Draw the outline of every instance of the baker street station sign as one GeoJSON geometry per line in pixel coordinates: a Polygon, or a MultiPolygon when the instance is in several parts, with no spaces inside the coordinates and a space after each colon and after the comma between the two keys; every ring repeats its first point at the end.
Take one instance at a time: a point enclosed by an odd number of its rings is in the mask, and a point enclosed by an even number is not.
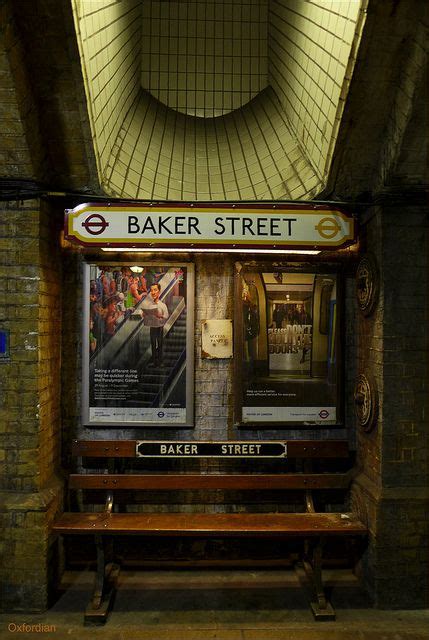
{"type": "Polygon", "coordinates": [[[338,208],[326,205],[267,203],[260,204],[200,203],[164,203],[140,204],[115,202],[111,204],[83,204],[66,212],[65,225],[65,236],[67,240],[87,247],[138,248],[195,248],[252,249],[329,249],[345,247],[355,241],[355,227],[353,217],[338,208]]]}
{"type": "Polygon", "coordinates": [[[192,442],[152,441],[136,441],[136,457],[163,458],[187,458],[191,457],[198,458],[202,457],[206,458],[210,457],[219,458],[287,458],[287,442],[283,441],[272,442],[250,441],[238,441],[232,442],[228,441],[206,442],[196,441],[192,442]]]}

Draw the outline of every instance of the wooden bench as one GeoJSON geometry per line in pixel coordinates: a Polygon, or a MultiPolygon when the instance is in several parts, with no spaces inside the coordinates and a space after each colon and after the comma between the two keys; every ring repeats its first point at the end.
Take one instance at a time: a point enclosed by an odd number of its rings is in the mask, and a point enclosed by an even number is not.
{"type": "MultiPolygon", "coordinates": [[[[84,458],[105,459],[105,472],[70,474],[69,490],[105,491],[105,505],[102,511],[63,513],[54,523],[53,532],[64,535],[94,535],[97,553],[97,569],[93,595],[85,615],[85,622],[105,623],[111,603],[119,567],[113,562],[112,543],[114,536],[123,535],[218,538],[236,537],[295,539],[302,541],[302,562],[313,585],[314,597],[311,606],[316,620],[335,619],[335,614],[326,596],[322,582],[322,553],[325,542],[331,538],[361,538],[367,535],[367,527],[352,513],[316,512],[313,499],[314,491],[348,490],[353,472],[347,468],[348,446],[346,441],[310,441],[298,440],[283,442],[271,441],[272,444],[284,446],[285,455],[276,460],[277,473],[149,473],[123,472],[128,458],[139,458],[138,447],[140,441],[130,440],[98,441],[74,441],[71,454],[84,458]],[[255,491],[275,490],[299,492],[303,494],[303,512],[252,513],[248,512],[221,513],[119,512],[115,499],[121,492],[166,491],[198,490],[205,492],[214,490],[237,491],[255,491]],[[342,472],[312,472],[314,461],[328,466],[341,461],[342,472]],[[296,467],[292,473],[288,467],[292,461],[296,467]]],[[[195,459],[205,455],[194,455],[199,446],[207,449],[207,443],[199,443],[191,449],[195,459]]],[[[142,458],[150,461],[150,465],[154,467],[154,459],[150,452],[142,458]]],[[[250,447],[245,447],[237,451],[248,451],[250,447]]]]}

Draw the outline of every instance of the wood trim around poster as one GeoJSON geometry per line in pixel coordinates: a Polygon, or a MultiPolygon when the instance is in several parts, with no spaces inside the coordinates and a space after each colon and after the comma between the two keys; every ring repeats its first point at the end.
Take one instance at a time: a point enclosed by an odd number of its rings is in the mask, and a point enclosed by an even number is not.
{"type": "Polygon", "coordinates": [[[242,399],[243,377],[242,365],[243,359],[243,314],[238,311],[238,303],[242,298],[242,284],[241,271],[243,267],[243,263],[236,262],[234,266],[234,315],[235,319],[234,326],[234,335],[233,339],[234,343],[234,362],[233,366],[234,374],[234,381],[233,385],[234,395],[234,422],[236,426],[241,426],[242,420],[242,399]]]}

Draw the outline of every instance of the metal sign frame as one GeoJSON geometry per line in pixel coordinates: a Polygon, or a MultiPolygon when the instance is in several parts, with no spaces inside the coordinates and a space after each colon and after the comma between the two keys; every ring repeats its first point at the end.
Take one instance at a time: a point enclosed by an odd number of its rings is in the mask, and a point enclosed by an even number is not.
{"type": "Polygon", "coordinates": [[[204,441],[158,441],[138,440],[136,443],[136,457],[159,458],[276,458],[287,458],[287,441],[212,441],[208,442],[204,441]]]}

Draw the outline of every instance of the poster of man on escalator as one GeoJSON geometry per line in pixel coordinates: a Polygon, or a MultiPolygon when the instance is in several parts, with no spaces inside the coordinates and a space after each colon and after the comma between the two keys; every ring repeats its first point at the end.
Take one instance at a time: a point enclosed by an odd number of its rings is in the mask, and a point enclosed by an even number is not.
{"type": "Polygon", "coordinates": [[[194,272],[191,264],[163,263],[111,264],[85,264],[84,287],[83,379],[83,411],[85,424],[89,426],[152,426],[191,427],[193,418],[193,301],[194,272]]]}

